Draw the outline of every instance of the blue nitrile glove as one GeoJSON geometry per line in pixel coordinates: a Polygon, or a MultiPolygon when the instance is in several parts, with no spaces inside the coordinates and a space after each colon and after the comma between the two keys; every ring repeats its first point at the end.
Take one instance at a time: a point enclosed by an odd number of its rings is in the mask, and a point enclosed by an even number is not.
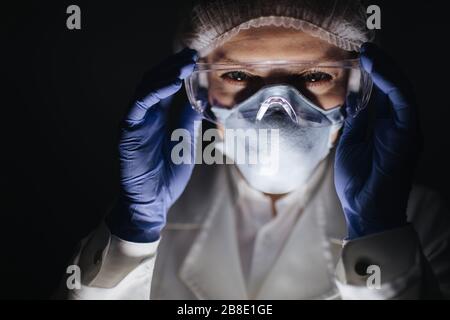
{"type": "Polygon", "coordinates": [[[371,76],[374,83],[373,104],[354,117],[349,106],[351,102],[347,101],[347,116],[336,152],[335,167],[335,184],[338,196],[342,205],[346,220],[349,240],[375,233],[406,225],[407,221],[406,211],[414,170],[422,145],[422,140],[419,130],[416,107],[410,84],[395,64],[374,44],[367,43],[362,46],[360,59],[362,66],[371,76]],[[369,118],[369,107],[375,108],[374,120],[369,118]],[[366,132],[372,120],[373,130],[366,132]]]}
{"type": "MultiPolygon", "coordinates": [[[[125,240],[133,242],[151,242],[159,239],[161,229],[165,224],[167,211],[181,194],[186,186],[192,172],[193,164],[185,164],[175,165],[170,158],[171,150],[170,132],[167,126],[168,110],[170,103],[170,97],[182,87],[182,80],[192,73],[197,57],[196,52],[190,49],[186,49],[171,57],[145,75],[137,91],[137,97],[123,123],[119,145],[121,188],[120,198],[116,207],[106,220],[112,233],[125,240]]],[[[199,119],[199,114],[192,109],[190,105],[186,105],[180,117],[180,124],[175,128],[183,128],[188,130],[193,138],[191,142],[191,157],[195,154],[194,120],[199,119]]]]}

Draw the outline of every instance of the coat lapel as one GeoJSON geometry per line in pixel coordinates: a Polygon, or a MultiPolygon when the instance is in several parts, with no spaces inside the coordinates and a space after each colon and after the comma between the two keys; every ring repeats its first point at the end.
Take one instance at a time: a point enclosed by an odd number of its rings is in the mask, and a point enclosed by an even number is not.
{"type": "Polygon", "coordinates": [[[317,188],[294,227],[279,257],[254,298],[259,299],[269,299],[275,297],[282,299],[324,299],[337,297],[337,290],[333,282],[335,266],[340,255],[340,246],[337,239],[342,239],[345,232],[345,225],[339,202],[335,194],[333,179],[333,157],[330,157],[322,181],[317,188]]]}
{"type": "Polygon", "coordinates": [[[280,255],[257,292],[252,295],[248,295],[241,268],[235,223],[234,206],[235,193],[230,186],[229,172],[222,166],[218,166],[214,175],[214,186],[209,186],[208,194],[220,195],[219,200],[213,202],[212,206],[205,206],[204,213],[197,212],[194,216],[203,217],[198,233],[179,270],[180,280],[200,299],[270,299],[274,297],[282,299],[320,299],[337,297],[337,291],[333,282],[335,266],[340,256],[341,248],[340,242],[345,235],[345,224],[340,204],[334,189],[333,168],[334,158],[331,154],[323,180],[317,187],[303,213],[294,227],[280,255]]]}
{"type": "Polygon", "coordinates": [[[220,195],[219,199],[213,203],[206,215],[204,222],[180,269],[180,277],[182,280],[199,299],[248,299],[245,284],[240,264],[234,214],[234,193],[229,187],[229,177],[226,170],[221,169],[221,174],[217,176],[217,194],[214,190],[211,194],[220,195]]]}

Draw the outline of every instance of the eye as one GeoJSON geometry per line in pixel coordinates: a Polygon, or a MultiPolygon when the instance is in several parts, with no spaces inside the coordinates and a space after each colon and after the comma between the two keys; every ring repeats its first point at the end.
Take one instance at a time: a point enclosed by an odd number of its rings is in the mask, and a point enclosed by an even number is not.
{"type": "Polygon", "coordinates": [[[245,72],[239,71],[232,71],[222,74],[221,77],[225,80],[233,81],[236,82],[244,82],[249,80],[253,77],[252,76],[245,72]]]}
{"type": "Polygon", "coordinates": [[[305,73],[301,77],[303,81],[304,81],[306,85],[318,85],[323,84],[332,80],[333,79],[332,75],[329,74],[321,71],[313,71],[305,73]]]}

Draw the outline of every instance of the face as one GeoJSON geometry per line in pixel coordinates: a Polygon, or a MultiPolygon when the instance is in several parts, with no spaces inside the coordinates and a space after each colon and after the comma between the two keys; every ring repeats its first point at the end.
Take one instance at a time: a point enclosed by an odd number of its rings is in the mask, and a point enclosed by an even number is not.
{"type": "Polygon", "coordinates": [[[347,89],[348,73],[346,69],[300,65],[266,66],[260,67],[250,66],[242,66],[243,64],[265,61],[283,60],[288,61],[338,61],[353,58],[350,52],[345,51],[309,34],[297,30],[275,27],[263,27],[242,31],[207,56],[205,63],[224,63],[236,65],[233,69],[212,71],[208,74],[209,90],[209,101],[213,105],[229,108],[241,102],[266,85],[283,83],[292,85],[318,106],[326,110],[338,106],[344,102],[347,89]]]}

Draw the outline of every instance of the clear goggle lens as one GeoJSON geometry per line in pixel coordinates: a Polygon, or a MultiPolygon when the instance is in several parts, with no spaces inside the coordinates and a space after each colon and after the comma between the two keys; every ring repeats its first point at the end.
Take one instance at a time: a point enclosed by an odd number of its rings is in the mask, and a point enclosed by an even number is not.
{"type": "Polygon", "coordinates": [[[257,62],[241,64],[218,63],[214,64],[198,63],[190,76],[185,79],[185,84],[188,97],[193,108],[202,114],[204,118],[216,123],[217,120],[210,107],[230,109],[250,98],[262,88],[276,84],[288,85],[296,89],[314,105],[325,111],[341,107],[350,96],[354,115],[365,108],[369,99],[372,87],[370,75],[361,68],[358,59],[331,62],[299,62],[273,61],[257,62]]]}

